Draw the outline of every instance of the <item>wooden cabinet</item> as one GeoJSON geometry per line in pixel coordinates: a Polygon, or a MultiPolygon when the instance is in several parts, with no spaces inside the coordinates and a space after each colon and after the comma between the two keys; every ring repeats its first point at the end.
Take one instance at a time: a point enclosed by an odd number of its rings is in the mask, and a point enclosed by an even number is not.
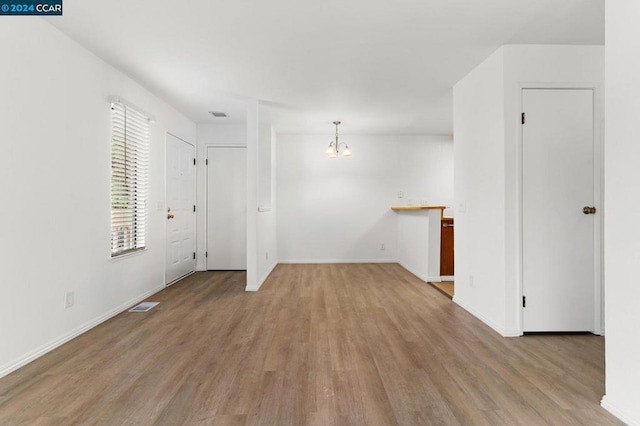
{"type": "Polygon", "coordinates": [[[443,217],[441,221],[441,243],[440,266],[440,276],[454,276],[454,221],[453,217],[443,217]]]}

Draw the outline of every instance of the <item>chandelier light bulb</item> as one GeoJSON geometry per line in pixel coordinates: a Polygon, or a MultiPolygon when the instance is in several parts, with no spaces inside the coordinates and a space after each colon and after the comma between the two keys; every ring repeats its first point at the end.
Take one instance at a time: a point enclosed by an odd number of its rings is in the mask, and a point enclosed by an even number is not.
{"type": "Polygon", "coordinates": [[[338,155],[337,154],[332,142],[328,147],[325,153],[325,155],[329,158],[334,158],[338,155]]]}
{"type": "Polygon", "coordinates": [[[335,140],[330,142],[329,146],[325,152],[326,157],[331,158],[337,158],[340,154],[340,146],[343,145],[344,149],[341,155],[348,157],[352,156],[352,153],[348,146],[345,142],[339,142],[338,125],[342,123],[339,121],[334,121],[333,123],[336,127],[335,140]]]}

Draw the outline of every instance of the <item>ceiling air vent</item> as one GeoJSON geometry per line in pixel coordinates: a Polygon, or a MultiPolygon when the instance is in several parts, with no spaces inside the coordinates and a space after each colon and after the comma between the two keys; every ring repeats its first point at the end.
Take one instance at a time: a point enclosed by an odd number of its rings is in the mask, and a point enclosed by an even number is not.
{"type": "Polygon", "coordinates": [[[215,117],[220,118],[228,117],[227,116],[227,114],[223,112],[218,112],[210,111],[209,113],[215,117]]]}

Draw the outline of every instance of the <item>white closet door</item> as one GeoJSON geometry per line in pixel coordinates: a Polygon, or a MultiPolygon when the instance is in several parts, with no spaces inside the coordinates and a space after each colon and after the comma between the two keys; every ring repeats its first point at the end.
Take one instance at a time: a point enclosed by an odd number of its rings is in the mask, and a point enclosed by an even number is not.
{"type": "Polygon", "coordinates": [[[207,270],[246,270],[247,259],[246,238],[246,147],[208,147],[207,182],[207,270]]]}
{"type": "Polygon", "coordinates": [[[523,318],[524,331],[595,331],[595,221],[600,213],[600,206],[596,207],[596,214],[584,214],[583,207],[594,207],[594,150],[593,91],[589,90],[527,89],[523,91],[523,109],[526,119],[522,127],[523,145],[523,289],[526,300],[523,318]]]}

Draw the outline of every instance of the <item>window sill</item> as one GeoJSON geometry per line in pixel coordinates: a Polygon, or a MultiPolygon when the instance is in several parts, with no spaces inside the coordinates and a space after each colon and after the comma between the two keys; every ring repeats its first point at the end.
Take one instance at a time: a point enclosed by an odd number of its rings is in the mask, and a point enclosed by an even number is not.
{"type": "Polygon", "coordinates": [[[131,258],[140,256],[144,254],[149,250],[146,247],[141,249],[133,251],[113,257],[109,258],[110,262],[115,263],[131,258]]]}

